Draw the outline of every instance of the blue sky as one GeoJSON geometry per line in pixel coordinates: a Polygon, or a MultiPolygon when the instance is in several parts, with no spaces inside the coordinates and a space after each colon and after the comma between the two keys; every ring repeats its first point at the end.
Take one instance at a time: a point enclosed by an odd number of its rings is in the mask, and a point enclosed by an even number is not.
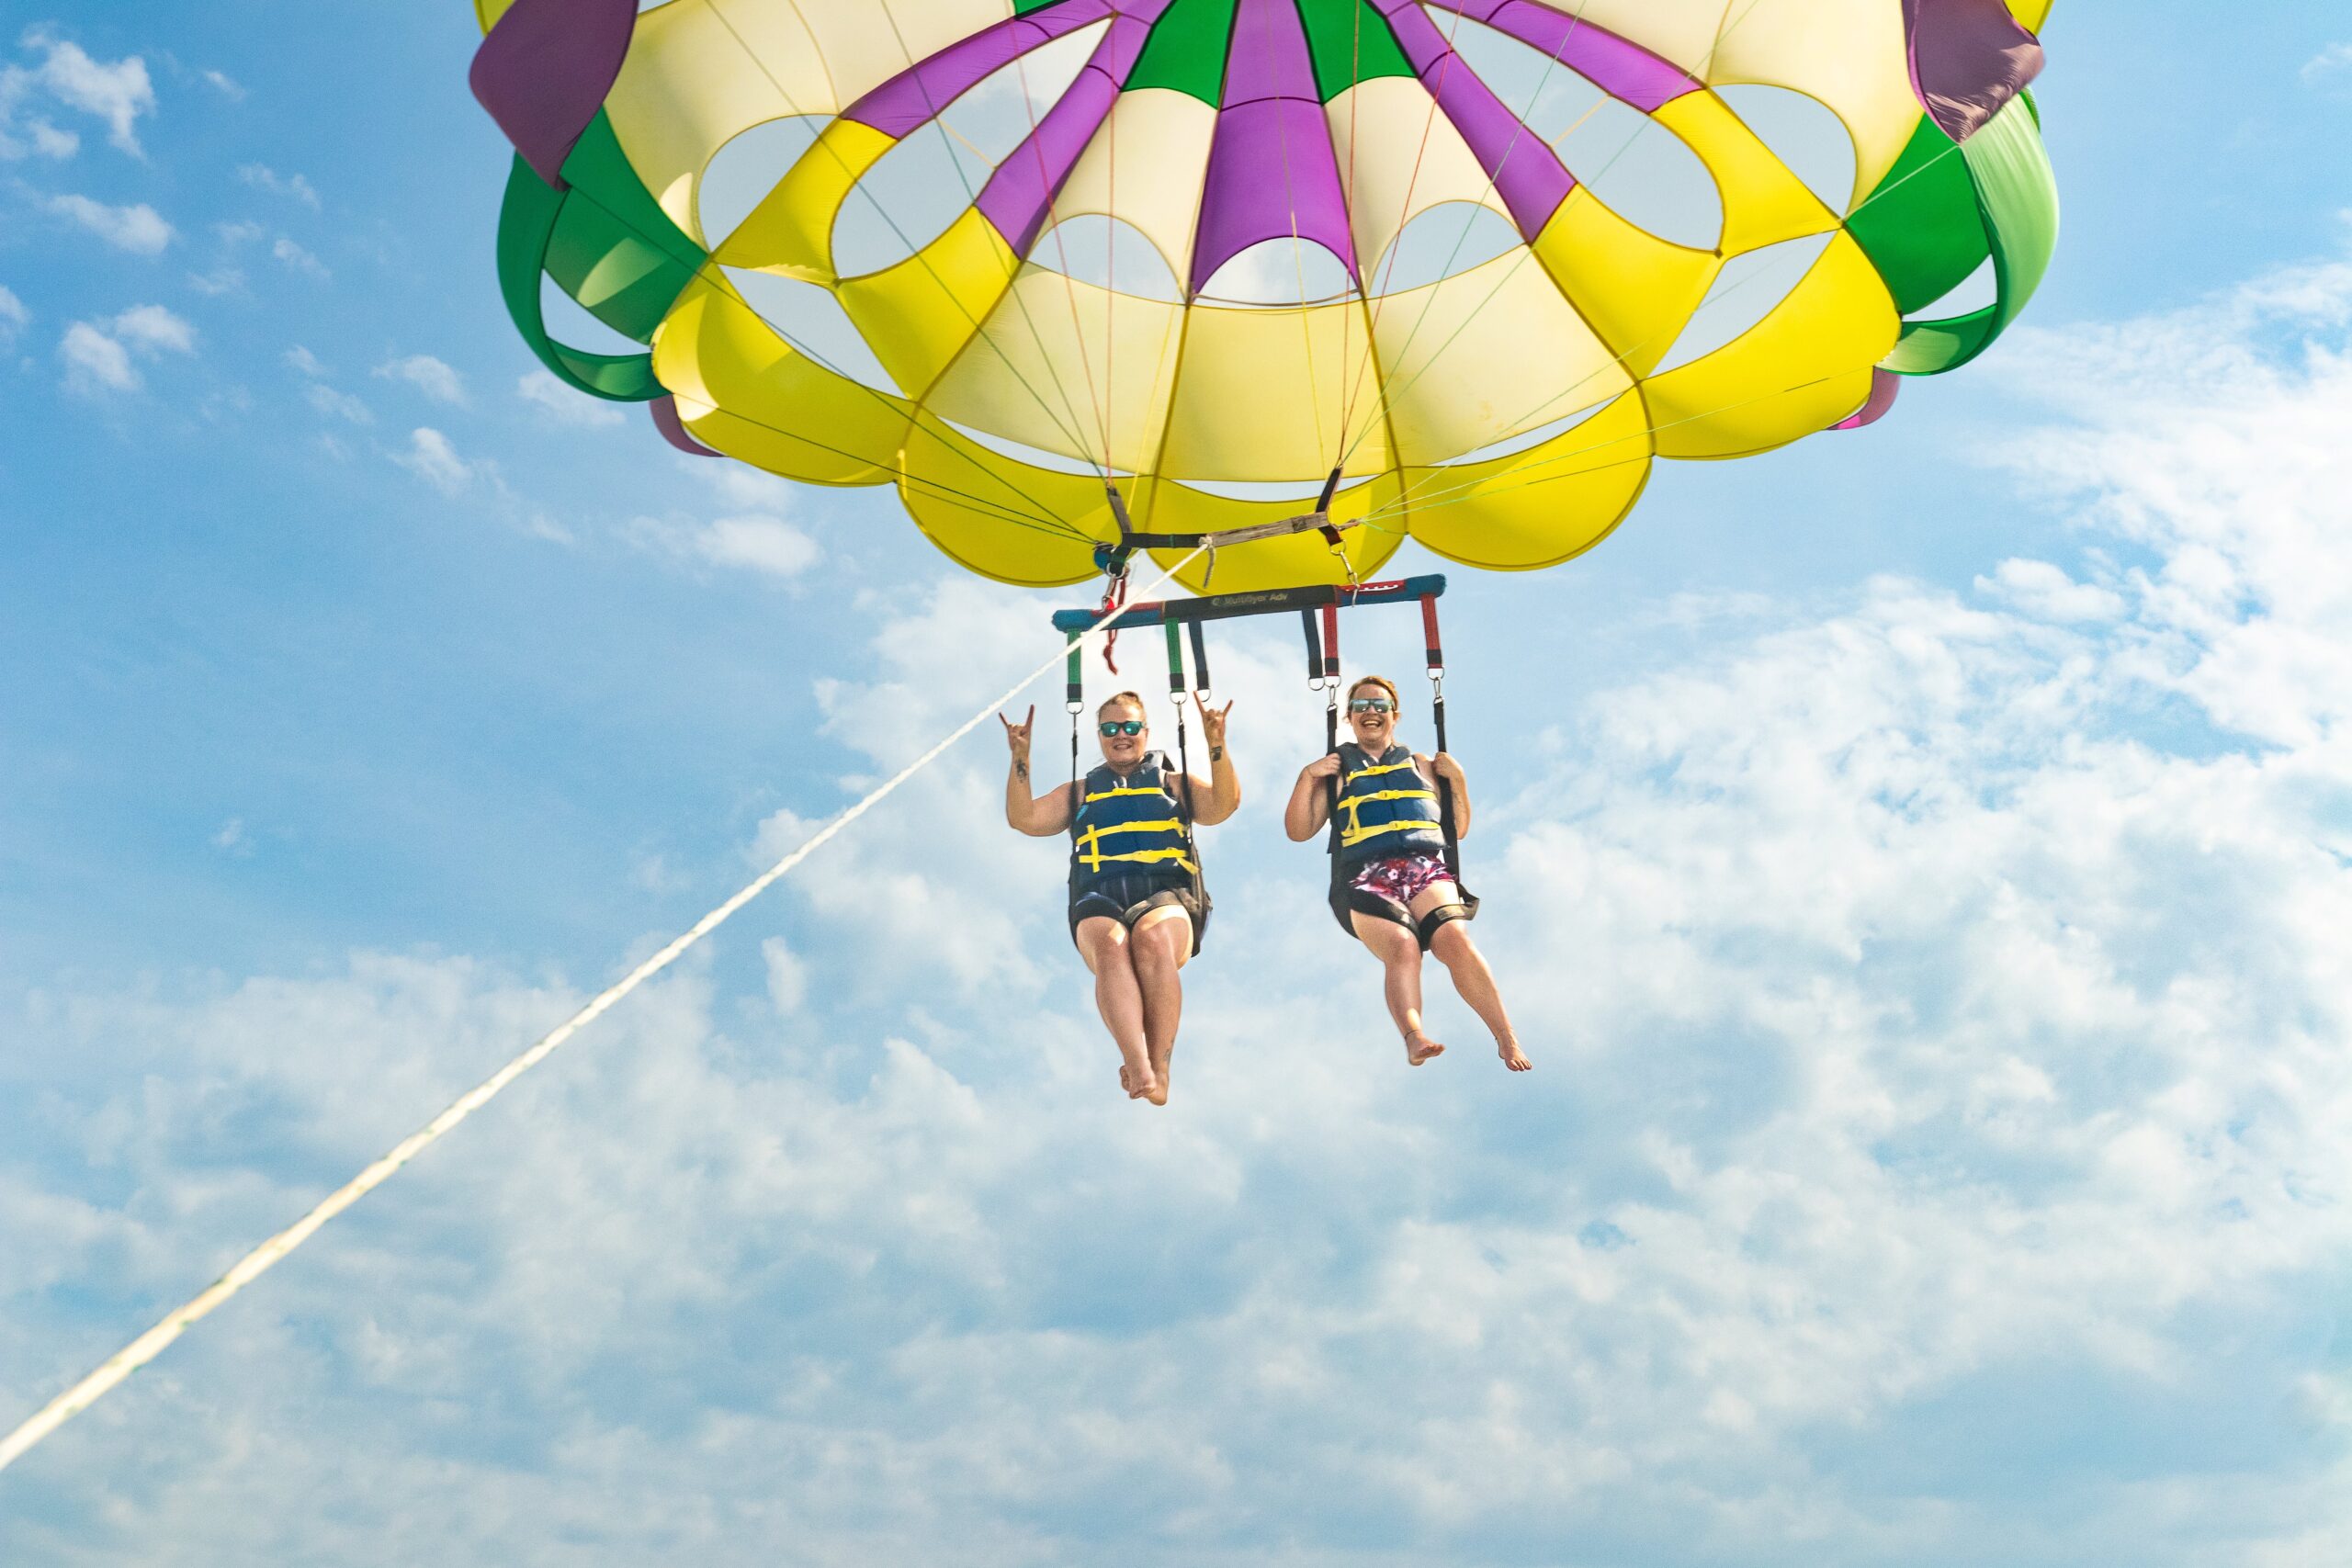
{"type": "MultiPolygon", "coordinates": [[[[0,1483],[0,1561],[48,1563],[851,1562],[1369,1564],[2329,1563],[2352,1554],[2340,1303],[2352,1272],[2343,931],[2352,920],[2352,545],[2350,27],[2318,7],[2062,5],[2059,8],[2042,95],[2068,226],[2029,329],[1870,430],[1740,465],[1667,467],[1632,525],[1567,571],[1464,582],[1449,603],[1458,748],[1480,789],[1483,931],[1540,1066],[1520,1083],[1470,1048],[1409,1078],[1392,1060],[1371,970],[1320,914],[1316,855],[1283,843],[1269,813],[1319,725],[1283,640],[1238,630],[1219,648],[1252,807],[1214,843],[1220,907],[1167,1114],[1118,1103],[1059,919],[1057,854],[993,823],[1001,756],[985,734],[0,1483]]],[[[640,420],[533,398],[489,267],[503,148],[466,92],[468,7],[127,4],[16,15],[0,49],[0,1425],[30,1411],[1042,656],[1055,604],[956,579],[878,494],[815,492],[673,457],[640,420]]],[[[1369,653],[1407,667],[1414,627],[1367,621],[1369,653]]]]}

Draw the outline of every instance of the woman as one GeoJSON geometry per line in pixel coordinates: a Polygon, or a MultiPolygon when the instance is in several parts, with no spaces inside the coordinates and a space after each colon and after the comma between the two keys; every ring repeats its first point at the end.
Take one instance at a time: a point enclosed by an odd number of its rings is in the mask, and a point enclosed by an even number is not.
{"type": "Polygon", "coordinates": [[[1118,1081],[1131,1099],[1166,1105],[1170,1068],[1182,1011],[1181,971],[1193,954],[1208,911],[1200,898],[1193,828],[1220,825],[1241,805],[1240,786],[1225,742],[1231,705],[1213,711],[1195,696],[1212,765],[1208,782],[1182,773],[1168,755],[1153,750],[1142,696],[1124,691],[1102,704],[1097,716],[1103,763],[1077,783],[1032,795],[1030,757],[1035,709],[1018,725],[1001,715],[1012,756],[1006,788],[1006,820],[1015,830],[1036,838],[1069,832],[1072,840],[1069,920],[1074,942],[1095,979],[1097,1009],[1123,1058],[1118,1081]]]}
{"type": "Polygon", "coordinates": [[[1473,816],[1464,774],[1451,755],[1419,756],[1396,741],[1397,689],[1384,677],[1365,676],[1349,689],[1347,716],[1355,739],[1309,764],[1301,772],[1285,809],[1285,830],[1294,841],[1306,841],[1331,822],[1334,782],[1340,819],[1331,845],[1338,863],[1331,902],[1335,917],[1384,964],[1387,1007],[1403,1037],[1408,1065],[1420,1066],[1446,1049],[1423,1031],[1421,1014],[1421,953],[1432,953],[1450,972],[1455,989],[1493,1033],[1503,1064],[1515,1073],[1532,1069],[1511,1028],[1490,970],[1470,939],[1467,925],[1476,902],[1465,899],[1447,866],[1437,787],[1448,786],[1458,838],[1467,836],[1473,816]]]}

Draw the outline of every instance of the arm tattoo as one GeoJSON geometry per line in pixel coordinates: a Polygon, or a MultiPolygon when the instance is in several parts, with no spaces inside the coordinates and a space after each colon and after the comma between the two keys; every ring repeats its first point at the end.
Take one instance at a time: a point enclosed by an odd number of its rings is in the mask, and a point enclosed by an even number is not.
{"type": "Polygon", "coordinates": [[[1014,772],[1016,778],[1025,783],[1030,777],[1029,766],[1026,761],[1016,761],[1014,764],[1014,772]]]}
{"type": "Polygon", "coordinates": [[[1210,758],[1213,762],[1224,760],[1225,751],[1223,746],[1215,746],[1210,750],[1210,758]]]}

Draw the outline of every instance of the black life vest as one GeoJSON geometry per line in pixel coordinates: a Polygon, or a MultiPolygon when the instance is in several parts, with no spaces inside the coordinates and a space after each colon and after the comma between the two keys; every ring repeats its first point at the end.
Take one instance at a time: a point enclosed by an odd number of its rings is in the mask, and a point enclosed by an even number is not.
{"type": "Polygon", "coordinates": [[[1333,814],[1333,852],[1340,866],[1351,869],[1372,861],[1418,853],[1444,854],[1446,846],[1438,796],[1419,771],[1409,748],[1394,745],[1376,761],[1352,741],[1337,748],[1341,762],[1340,786],[1333,814]]]}
{"type": "Polygon", "coordinates": [[[1070,829],[1072,841],[1071,892],[1073,898],[1100,890],[1109,878],[1162,869],[1188,881],[1200,875],[1188,826],[1172,795],[1177,776],[1165,753],[1148,752],[1133,772],[1123,777],[1105,763],[1090,772],[1079,785],[1070,829]]]}

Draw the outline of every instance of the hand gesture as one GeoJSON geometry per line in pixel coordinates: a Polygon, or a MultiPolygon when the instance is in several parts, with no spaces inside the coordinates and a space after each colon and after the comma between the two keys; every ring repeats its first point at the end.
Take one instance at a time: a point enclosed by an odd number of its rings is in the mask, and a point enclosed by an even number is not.
{"type": "Polygon", "coordinates": [[[1206,742],[1213,749],[1221,749],[1226,745],[1228,721],[1233,704],[1230,700],[1222,709],[1213,711],[1207,708],[1196,691],[1193,696],[1206,742]]]}
{"type": "Polygon", "coordinates": [[[1303,777],[1319,781],[1337,777],[1340,770],[1341,761],[1337,752],[1330,752],[1310,762],[1303,772],[1303,777]]]}
{"type": "Polygon", "coordinates": [[[1439,780],[1452,785],[1458,790],[1466,790],[1466,777],[1459,762],[1448,753],[1439,752],[1431,760],[1434,772],[1439,780]]]}
{"type": "Polygon", "coordinates": [[[1000,713],[1000,720],[1004,725],[1009,750],[1015,762],[1025,762],[1029,760],[1035,712],[1035,708],[1033,703],[1023,723],[1016,725],[1000,713]]]}

